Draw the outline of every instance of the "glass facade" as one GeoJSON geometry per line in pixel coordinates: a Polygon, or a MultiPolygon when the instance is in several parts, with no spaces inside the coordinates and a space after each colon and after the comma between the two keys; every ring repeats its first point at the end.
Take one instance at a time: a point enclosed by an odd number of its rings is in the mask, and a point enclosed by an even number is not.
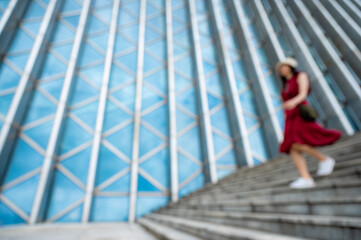
{"type": "MultiPolygon", "coordinates": [[[[361,129],[361,116],[356,110],[360,100],[360,72],[341,49],[339,39],[334,39],[329,26],[322,22],[316,30],[304,19],[311,6],[295,5],[292,1],[250,0],[22,0],[0,0],[0,164],[0,224],[48,222],[131,221],[201,188],[208,182],[214,183],[235,171],[237,167],[258,165],[277,155],[277,146],[282,139],[283,115],[279,81],[273,67],[280,58],[287,56],[298,57],[296,51],[304,50],[299,66],[312,74],[314,89],[308,100],[321,112],[321,122],[327,126],[337,128],[349,134],[361,129]],[[319,46],[321,37],[328,39],[328,52],[319,46]],[[342,64],[340,70],[331,70],[333,64],[342,64]],[[348,80],[345,86],[337,79],[341,76],[348,80]],[[293,41],[294,31],[299,35],[299,41],[293,41]],[[304,63],[304,58],[316,63],[304,63]],[[322,97],[325,92],[329,96],[326,100],[322,97]]],[[[341,44],[357,45],[351,37],[341,44]]]]}

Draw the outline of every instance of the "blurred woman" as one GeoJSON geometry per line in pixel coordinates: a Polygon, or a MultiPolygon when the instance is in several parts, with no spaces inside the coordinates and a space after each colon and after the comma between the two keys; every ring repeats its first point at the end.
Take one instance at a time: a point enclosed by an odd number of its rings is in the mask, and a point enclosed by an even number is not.
{"type": "Polygon", "coordinates": [[[283,101],[283,105],[285,118],[284,139],[279,148],[280,152],[286,153],[290,155],[296,167],[300,174],[299,178],[290,184],[290,188],[310,188],[316,185],[308,170],[306,162],[302,154],[306,153],[316,158],[319,162],[319,167],[316,174],[319,176],[326,176],[333,172],[335,161],[332,157],[324,155],[313,147],[329,145],[338,140],[341,136],[341,132],[331,129],[326,129],[322,127],[314,121],[310,121],[304,120],[301,116],[299,106],[303,104],[310,105],[306,99],[310,91],[310,83],[308,75],[304,72],[297,71],[297,61],[292,58],[287,58],[282,61],[278,62],[276,66],[276,70],[281,78],[283,87],[281,93],[283,101]]]}

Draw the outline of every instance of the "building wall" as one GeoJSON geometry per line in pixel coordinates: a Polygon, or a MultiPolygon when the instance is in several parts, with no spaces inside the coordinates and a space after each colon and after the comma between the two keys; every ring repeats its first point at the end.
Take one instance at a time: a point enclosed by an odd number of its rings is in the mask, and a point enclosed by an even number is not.
{"type": "Polygon", "coordinates": [[[278,155],[278,144],[282,141],[284,124],[279,80],[274,71],[275,64],[284,57],[293,56],[299,61],[299,69],[310,74],[312,92],[308,99],[320,113],[320,123],[350,135],[361,129],[361,52],[361,6],[358,0],[340,1],[244,0],[0,0],[0,224],[50,222],[131,221],[203,187],[207,183],[214,183],[235,171],[237,167],[258,165],[278,155]]]}

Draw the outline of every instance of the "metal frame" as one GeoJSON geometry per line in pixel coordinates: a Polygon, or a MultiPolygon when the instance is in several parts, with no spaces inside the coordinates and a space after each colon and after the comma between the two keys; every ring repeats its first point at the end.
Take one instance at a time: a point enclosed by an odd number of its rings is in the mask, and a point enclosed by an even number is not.
{"type": "Polygon", "coordinates": [[[301,24],[304,28],[310,38],[310,42],[315,48],[323,53],[323,59],[327,66],[328,71],[333,75],[335,81],[342,91],[345,96],[347,96],[347,105],[349,105],[352,111],[357,119],[353,120],[359,124],[357,125],[361,126],[361,111],[359,111],[361,104],[361,90],[357,83],[357,81],[350,72],[334,48],[329,42],[318,25],[310,15],[302,1],[288,1],[290,6],[295,14],[299,19],[299,24],[301,24]]]}
{"type": "Polygon", "coordinates": [[[171,188],[171,202],[177,202],[179,197],[178,192],[179,192],[178,173],[178,164],[177,141],[177,136],[176,113],[176,106],[175,83],[174,63],[173,50],[173,40],[172,17],[172,5],[171,0],[166,0],[166,28],[167,48],[167,52],[168,70],[167,68],[168,76],[168,94],[169,128],[169,138],[170,160],[170,166],[171,188]]]}
{"type": "Polygon", "coordinates": [[[353,18],[353,20],[357,23],[361,23],[361,13],[358,8],[352,1],[348,0],[349,1],[342,1],[338,2],[342,7],[349,15],[349,16],[353,18]]]}
{"type": "Polygon", "coordinates": [[[83,208],[82,217],[82,222],[88,222],[89,220],[90,213],[92,202],[96,172],[98,160],[101,141],[105,110],[107,102],[108,88],[109,80],[113,59],[114,46],[116,34],[116,29],[118,17],[119,12],[120,0],[114,0],[113,4],[112,15],[110,26],[108,42],[105,58],[104,70],[100,92],[99,102],[97,114],[96,124],[94,132],[94,138],[91,152],[91,156],[89,165],[89,169],[83,208]]]}
{"type": "Polygon", "coordinates": [[[233,0],[233,10],[236,16],[238,28],[242,31],[237,31],[238,40],[245,58],[246,70],[251,79],[255,82],[255,87],[251,87],[257,100],[257,101],[263,123],[262,126],[264,130],[269,152],[272,157],[275,157],[279,155],[278,147],[283,138],[283,134],[277,118],[276,112],[271,99],[270,94],[267,88],[266,81],[261,68],[261,64],[255,48],[251,41],[251,36],[246,22],[246,18],[239,0],[233,0]]]}
{"type": "Polygon", "coordinates": [[[65,118],[67,104],[69,100],[69,96],[73,85],[73,80],[76,70],[77,63],[84,34],[90,9],[91,0],[84,0],[82,11],[81,13],[77,31],[75,37],[74,43],[62,89],[58,106],[55,117],[54,123],[52,128],[46,153],[38,186],[34,200],[32,211],[30,217],[29,223],[34,224],[41,219],[46,203],[47,196],[51,182],[53,170],[54,160],[58,144],[60,140],[60,135],[64,122],[64,116],[65,118]]]}
{"type": "Polygon", "coordinates": [[[235,147],[237,159],[239,166],[243,166],[246,165],[250,167],[254,167],[254,163],[252,158],[252,154],[248,137],[247,129],[243,115],[243,110],[240,102],[234,73],[232,64],[227,49],[225,41],[222,34],[223,28],[220,13],[217,5],[215,0],[209,1],[211,9],[211,16],[213,20],[214,26],[216,30],[216,36],[218,48],[221,56],[221,61],[223,68],[226,80],[224,83],[224,87],[226,94],[226,99],[229,99],[228,111],[231,121],[231,126],[233,130],[235,143],[236,145],[235,147]]]}
{"type": "Polygon", "coordinates": [[[131,171],[130,196],[130,201],[128,219],[132,224],[135,220],[136,209],[137,193],[139,160],[139,139],[140,133],[141,115],[141,111],[143,79],[144,54],[145,44],[146,13],[146,6],[147,0],[141,0],[140,7],[139,21],[138,44],[137,74],[136,79],[135,109],[134,114],[134,129],[133,138],[131,171]]]}
{"type": "MultiPolygon", "coordinates": [[[[270,2],[272,7],[279,20],[282,27],[283,27],[285,36],[289,39],[294,51],[298,52],[297,58],[301,67],[307,70],[310,76],[312,86],[315,94],[321,105],[328,120],[327,122],[329,126],[337,128],[343,131],[350,136],[355,133],[350,123],[344,113],[335,96],[334,96],[323,75],[307,48],[295,26],[291,18],[281,0],[275,0],[270,2]]],[[[314,1],[306,1],[310,3],[314,1]]]]}
{"type": "Polygon", "coordinates": [[[208,167],[207,171],[209,171],[209,179],[212,184],[218,182],[215,153],[214,150],[214,145],[212,133],[212,129],[209,110],[208,107],[207,91],[205,83],[205,79],[203,65],[202,55],[197,22],[197,18],[195,4],[195,0],[188,0],[188,6],[189,14],[191,22],[191,26],[193,49],[194,47],[193,55],[195,60],[196,70],[196,95],[198,100],[197,103],[200,124],[201,138],[201,142],[202,154],[203,162],[207,163],[208,167]]]}

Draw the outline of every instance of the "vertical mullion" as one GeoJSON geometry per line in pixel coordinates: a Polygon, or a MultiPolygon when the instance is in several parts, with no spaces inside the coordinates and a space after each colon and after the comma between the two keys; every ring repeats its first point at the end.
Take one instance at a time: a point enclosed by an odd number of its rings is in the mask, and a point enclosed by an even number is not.
{"type": "Polygon", "coordinates": [[[134,222],[135,220],[136,204],[138,179],[139,157],[139,139],[140,133],[141,111],[142,96],[143,76],[144,55],[145,45],[145,38],[146,16],[146,4],[147,0],[141,0],[140,7],[139,25],[138,48],[137,68],[136,85],[135,104],[134,127],[133,139],[132,154],[131,172],[130,193],[129,221],[130,222],[134,222]]]}
{"type": "Polygon", "coordinates": [[[43,161],[42,171],[41,174],[33,205],[32,211],[30,217],[30,224],[36,223],[44,207],[48,190],[49,190],[50,180],[52,173],[56,151],[60,138],[62,127],[64,123],[64,119],[69,98],[73,83],[73,79],[76,72],[77,63],[83,38],[92,0],[84,0],[83,6],[75,38],[73,47],[68,65],[57,109],[53,126],[50,135],[45,157],[43,161]]]}
{"type": "Polygon", "coordinates": [[[168,89],[168,100],[169,122],[169,135],[170,157],[170,165],[171,187],[171,198],[172,202],[178,202],[178,192],[179,188],[178,183],[178,170],[177,147],[177,138],[176,115],[176,107],[175,84],[174,68],[173,47],[173,40],[172,17],[172,5],[171,0],[166,0],[166,27],[167,49],[167,57],[168,89]]]}
{"type": "Polygon", "coordinates": [[[104,118],[105,111],[107,100],[108,90],[108,86],[110,74],[112,63],[117,22],[120,2],[120,0],[114,0],[113,5],[112,17],[110,27],[109,37],[105,59],[104,69],[98,107],[96,123],[94,134],[94,138],[93,143],[90,160],[89,167],[87,183],[82,216],[82,222],[88,222],[89,220],[90,213],[93,195],[96,172],[101,141],[104,118]]]}
{"type": "Polygon", "coordinates": [[[236,16],[238,26],[241,31],[237,34],[242,51],[246,53],[246,57],[247,71],[250,77],[254,80],[256,87],[255,92],[255,96],[258,100],[259,108],[263,114],[262,115],[262,119],[264,123],[265,133],[268,145],[269,152],[270,152],[272,157],[279,155],[278,146],[281,141],[282,141],[283,137],[282,131],[279,123],[277,119],[277,115],[270,96],[261,67],[261,63],[257,55],[256,50],[254,46],[251,42],[251,36],[246,22],[246,18],[239,0],[233,0],[233,10],[236,16]]]}
{"type": "Polygon", "coordinates": [[[245,122],[243,115],[243,110],[239,99],[236,81],[230,57],[226,47],[226,43],[224,38],[222,34],[223,30],[220,13],[217,4],[214,0],[210,1],[211,10],[211,14],[214,24],[216,30],[216,34],[217,44],[220,50],[221,56],[221,60],[223,67],[226,79],[224,84],[226,92],[227,98],[229,98],[229,104],[228,108],[231,116],[232,116],[231,120],[236,146],[236,152],[237,160],[239,165],[244,165],[246,164],[251,167],[254,166],[250,145],[248,138],[247,128],[245,122]]]}
{"type": "Polygon", "coordinates": [[[210,115],[208,107],[207,91],[206,89],[204,71],[202,61],[203,63],[201,49],[200,40],[197,22],[197,18],[195,4],[195,0],[189,0],[188,4],[191,21],[192,41],[194,50],[193,51],[196,67],[196,76],[197,78],[196,83],[196,88],[198,101],[197,102],[200,121],[202,149],[202,158],[207,162],[209,174],[210,182],[215,184],[218,180],[216,165],[216,160],[215,156],[210,115]]]}
{"type": "Polygon", "coordinates": [[[329,124],[332,127],[336,127],[341,130],[350,135],[354,133],[353,129],[336,98],[332,92],[319,68],[308,50],[306,45],[303,41],[301,36],[293,22],[281,0],[275,0],[270,2],[275,13],[278,17],[281,25],[284,28],[284,32],[294,50],[298,53],[299,65],[309,71],[312,86],[319,102],[324,111],[329,124]]]}

